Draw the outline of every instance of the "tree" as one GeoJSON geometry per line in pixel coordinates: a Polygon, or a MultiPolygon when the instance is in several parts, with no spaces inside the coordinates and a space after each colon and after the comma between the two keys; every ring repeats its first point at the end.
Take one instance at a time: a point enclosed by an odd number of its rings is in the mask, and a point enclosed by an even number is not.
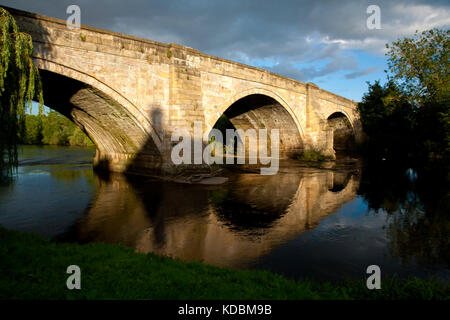
{"type": "Polygon", "coordinates": [[[404,38],[392,43],[392,45],[387,44],[388,66],[394,81],[401,84],[405,92],[413,99],[417,102],[422,104],[426,101],[446,102],[449,98],[450,86],[450,72],[449,68],[450,50],[450,30],[431,29],[420,33],[416,32],[413,38],[404,38]]]}
{"type": "Polygon", "coordinates": [[[42,110],[43,102],[43,98],[38,69],[33,63],[32,56],[33,46],[31,36],[25,33],[20,32],[14,19],[10,13],[4,9],[0,7],[0,45],[1,49],[0,60],[0,166],[1,174],[5,173],[9,174],[18,163],[17,146],[19,142],[20,136],[24,129],[25,109],[30,106],[33,98],[38,97],[42,110]]]}
{"type": "Polygon", "coordinates": [[[369,84],[369,91],[364,95],[363,100],[359,105],[359,109],[364,130],[368,136],[368,148],[370,156],[374,154],[380,157],[402,159],[409,158],[413,160],[447,159],[450,155],[450,77],[449,62],[450,32],[436,29],[414,34],[414,38],[403,38],[387,46],[387,51],[389,72],[387,85],[381,86],[378,81],[373,85],[369,84]]]}
{"type": "Polygon", "coordinates": [[[359,110],[364,131],[367,135],[366,148],[366,152],[370,157],[380,158],[395,159],[406,157],[414,147],[415,140],[412,130],[412,125],[414,117],[414,107],[408,100],[399,87],[392,81],[387,82],[383,87],[378,80],[374,84],[368,83],[368,92],[364,94],[362,101],[358,105],[359,110]]]}
{"type": "Polygon", "coordinates": [[[408,96],[409,100],[417,106],[413,129],[418,139],[417,152],[419,157],[439,159],[447,159],[450,155],[450,69],[449,65],[450,53],[450,30],[433,29],[420,33],[416,32],[414,37],[401,39],[388,46],[388,65],[392,80],[402,87],[404,94],[408,96]]]}
{"type": "Polygon", "coordinates": [[[27,114],[25,116],[25,128],[24,132],[20,137],[20,143],[27,144],[48,145],[66,145],[89,146],[93,145],[92,141],[87,137],[85,133],[70,120],[61,114],[51,109],[48,113],[49,114],[41,113],[37,115],[27,114]]]}
{"type": "Polygon", "coordinates": [[[25,126],[24,135],[21,136],[21,143],[28,144],[41,144],[43,139],[42,132],[42,115],[29,115],[27,114],[25,118],[25,126]]]}

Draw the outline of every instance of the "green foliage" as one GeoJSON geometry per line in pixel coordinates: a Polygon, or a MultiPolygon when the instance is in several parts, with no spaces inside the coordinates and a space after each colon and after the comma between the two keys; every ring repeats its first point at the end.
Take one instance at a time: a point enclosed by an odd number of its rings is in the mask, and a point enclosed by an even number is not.
{"type": "Polygon", "coordinates": [[[68,144],[71,145],[82,146],[86,146],[93,145],[92,141],[82,132],[80,128],[75,126],[74,130],[68,139],[68,144]]]}
{"type": "Polygon", "coordinates": [[[450,287],[438,281],[413,278],[406,280],[383,278],[381,290],[368,290],[364,281],[347,280],[340,283],[321,282],[305,280],[297,281],[289,280],[280,275],[265,271],[235,270],[206,265],[200,262],[183,262],[179,260],[150,254],[145,255],[133,252],[132,248],[98,243],[83,245],[52,242],[40,236],[10,231],[0,227],[0,299],[449,299],[450,287]],[[75,260],[82,270],[82,290],[67,290],[65,285],[67,277],[66,270],[75,260]]]}
{"type": "Polygon", "coordinates": [[[42,119],[40,116],[26,115],[25,118],[25,131],[23,137],[22,135],[21,143],[26,144],[41,144],[42,142],[43,137],[42,132],[42,119]]]}
{"type": "Polygon", "coordinates": [[[319,162],[329,160],[331,158],[324,155],[318,151],[314,150],[309,150],[305,151],[298,156],[298,159],[304,161],[317,161],[319,162]]]}
{"type": "Polygon", "coordinates": [[[25,129],[24,133],[21,137],[21,143],[26,144],[62,145],[90,146],[94,144],[92,142],[72,121],[55,111],[51,110],[47,115],[43,114],[35,115],[25,115],[25,129]]]}
{"type": "Polygon", "coordinates": [[[439,101],[428,100],[424,102],[422,107],[416,111],[413,130],[414,130],[418,140],[416,153],[422,158],[435,159],[450,159],[450,106],[448,101],[439,102],[439,101]]]}
{"type": "Polygon", "coordinates": [[[17,146],[20,134],[24,132],[25,118],[25,111],[27,107],[31,105],[32,99],[37,96],[42,107],[43,104],[42,91],[37,67],[33,63],[32,58],[33,46],[31,36],[25,33],[19,31],[14,19],[5,9],[0,8],[0,45],[1,49],[0,60],[0,170],[0,174],[10,174],[13,168],[17,166],[17,146]]]}
{"type": "Polygon", "coordinates": [[[364,130],[368,137],[365,149],[370,155],[378,158],[399,159],[420,159],[428,161],[432,159],[448,159],[450,155],[450,106],[448,102],[450,97],[450,78],[449,62],[450,32],[436,29],[416,33],[414,37],[401,39],[387,46],[388,50],[388,64],[389,68],[388,83],[382,87],[378,82],[369,85],[369,89],[359,105],[359,109],[364,130]]]}
{"type": "Polygon", "coordinates": [[[419,103],[429,100],[443,102],[448,101],[450,89],[450,72],[449,68],[450,50],[450,30],[445,30],[434,29],[425,31],[421,33],[416,32],[415,37],[401,39],[386,46],[388,49],[388,65],[391,73],[394,80],[402,85],[402,88],[405,93],[419,103]]]}
{"type": "Polygon", "coordinates": [[[172,56],[172,51],[169,49],[167,52],[167,57],[170,59],[172,56]]]}
{"type": "Polygon", "coordinates": [[[365,147],[365,152],[372,157],[389,159],[405,155],[411,152],[415,141],[412,133],[412,129],[415,109],[397,85],[392,80],[383,86],[377,81],[373,84],[368,83],[369,88],[368,93],[364,94],[362,101],[358,106],[364,131],[368,136],[365,147]]]}

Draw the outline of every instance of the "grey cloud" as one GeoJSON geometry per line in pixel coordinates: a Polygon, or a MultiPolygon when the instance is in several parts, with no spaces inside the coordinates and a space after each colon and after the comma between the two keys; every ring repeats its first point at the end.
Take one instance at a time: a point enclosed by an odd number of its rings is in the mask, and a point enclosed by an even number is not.
{"type": "Polygon", "coordinates": [[[297,68],[291,63],[287,62],[283,62],[271,67],[266,69],[275,73],[284,75],[291,78],[297,79],[301,81],[306,81],[308,77],[308,75],[304,71],[301,71],[297,68]]]}
{"type": "Polygon", "coordinates": [[[164,42],[173,42],[195,48],[207,53],[249,64],[261,66],[258,61],[271,61],[275,66],[269,69],[300,80],[307,81],[341,70],[357,72],[359,67],[354,58],[343,55],[346,49],[356,49],[368,52],[382,52],[385,42],[391,41],[408,31],[408,26],[424,24],[421,7],[414,7],[420,5],[449,10],[450,6],[446,1],[428,1],[424,0],[408,1],[376,1],[381,8],[382,30],[367,30],[366,25],[366,7],[374,1],[366,0],[356,2],[349,0],[301,1],[297,0],[273,1],[247,0],[232,1],[191,0],[177,1],[99,0],[95,1],[79,0],[1,0],[2,4],[16,8],[61,18],[66,18],[65,8],[70,4],[78,4],[82,11],[82,23],[164,42]],[[294,66],[300,64],[310,64],[316,62],[326,63],[323,68],[308,66],[298,70],[294,66]],[[414,8],[411,12],[403,12],[405,8],[414,8]]]}
{"type": "Polygon", "coordinates": [[[347,79],[352,79],[357,78],[362,76],[367,75],[374,72],[380,68],[378,67],[371,67],[363,70],[350,73],[346,74],[345,77],[347,79]]]}

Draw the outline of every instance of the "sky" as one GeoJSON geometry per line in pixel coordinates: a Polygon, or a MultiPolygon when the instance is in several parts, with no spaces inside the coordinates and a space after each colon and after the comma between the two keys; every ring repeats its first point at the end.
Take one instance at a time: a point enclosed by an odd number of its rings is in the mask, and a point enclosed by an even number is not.
{"type": "Polygon", "coordinates": [[[81,23],[87,25],[167,43],[176,43],[197,49],[205,53],[266,69],[305,82],[312,82],[324,89],[359,102],[367,88],[367,81],[373,82],[377,80],[385,81],[387,65],[385,44],[407,36],[412,36],[416,30],[421,31],[433,28],[449,29],[450,23],[450,1],[390,1],[365,0],[357,1],[339,0],[306,1],[296,0],[228,0],[224,1],[210,0],[167,0],[163,1],[141,0],[45,0],[0,0],[1,5],[67,20],[66,8],[73,3],[81,8],[81,23]],[[367,28],[367,19],[373,16],[373,11],[367,12],[368,5],[377,5],[380,10],[380,29],[367,28]]]}

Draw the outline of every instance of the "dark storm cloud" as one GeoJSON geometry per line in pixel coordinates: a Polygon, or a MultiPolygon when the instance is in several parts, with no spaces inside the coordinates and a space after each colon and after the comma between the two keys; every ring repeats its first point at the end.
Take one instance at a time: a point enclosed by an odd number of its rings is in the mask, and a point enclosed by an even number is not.
{"type": "Polygon", "coordinates": [[[78,4],[82,11],[82,23],[164,42],[174,42],[201,50],[207,53],[255,65],[262,66],[279,73],[306,81],[342,70],[352,71],[349,75],[361,73],[359,66],[353,55],[344,53],[348,50],[360,50],[377,54],[383,54],[384,44],[401,36],[409,34],[415,30],[438,26],[449,26],[449,6],[446,1],[376,1],[381,9],[382,30],[369,30],[366,26],[366,7],[374,1],[314,1],[308,2],[295,0],[285,1],[262,1],[258,0],[222,1],[203,0],[191,1],[133,1],[101,0],[93,1],[81,0],[77,1],[55,0],[42,1],[30,0],[0,1],[4,5],[56,17],[67,18],[65,11],[69,4],[78,4]],[[301,68],[295,66],[308,63],[312,65],[301,68]],[[314,62],[322,62],[323,67],[317,67],[314,62]]]}

